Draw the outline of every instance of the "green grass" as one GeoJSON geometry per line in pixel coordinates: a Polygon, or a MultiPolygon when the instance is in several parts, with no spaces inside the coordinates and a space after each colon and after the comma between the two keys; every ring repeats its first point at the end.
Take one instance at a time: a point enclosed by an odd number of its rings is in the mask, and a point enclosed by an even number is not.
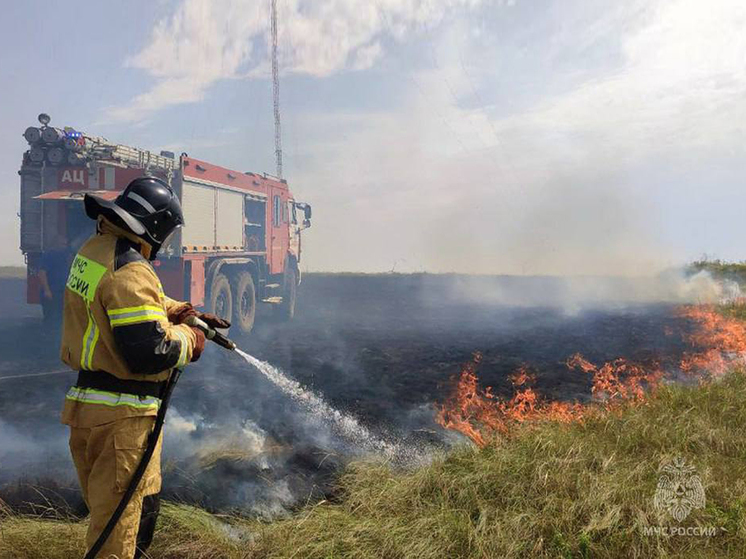
{"type": "MultiPolygon", "coordinates": [[[[244,557],[242,549],[246,547],[246,542],[239,537],[241,533],[229,534],[231,523],[222,521],[202,510],[190,506],[165,503],[159,520],[155,542],[150,551],[153,557],[164,559],[215,559],[244,557]]],[[[5,513],[0,519],[0,559],[66,559],[83,556],[85,549],[84,541],[86,528],[86,522],[70,520],[39,520],[5,513]]]]}
{"type": "Polygon", "coordinates": [[[729,262],[718,259],[710,260],[705,258],[691,263],[687,268],[689,272],[694,273],[701,271],[707,271],[717,278],[724,278],[736,281],[742,285],[746,284],[746,261],[738,262],[729,262]]]}
{"type": "Polygon", "coordinates": [[[741,320],[746,321],[746,305],[741,301],[736,301],[738,302],[729,303],[718,306],[719,312],[725,316],[741,320]]]}
{"type": "MultiPolygon", "coordinates": [[[[468,558],[517,557],[602,558],[633,557],[743,557],[746,538],[746,375],[737,370],[716,383],[701,387],[663,386],[642,405],[625,407],[614,413],[594,413],[582,424],[560,425],[551,423],[520,429],[512,439],[480,449],[465,447],[411,472],[395,472],[384,464],[359,463],[349,468],[339,479],[341,497],[334,503],[325,502],[303,509],[289,519],[267,523],[230,518],[234,532],[244,534],[243,540],[230,536],[224,524],[201,510],[175,505],[166,506],[151,555],[155,559],[200,559],[207,558],[248,559],[298,557],[339,558],[468,558]],[[714,537],[681,536],[669,537],[643,535],[645,526],[679,526],[677,522],[654,508],[653,501],[660,463],[679,455],[695,466],[706,489],[706,508],[693,511],[681,526],[717,527],[714,537]]],[[[6,516],[0,524],[0,559],[76,557],[82,551],[83,524],[6,516]]]]}

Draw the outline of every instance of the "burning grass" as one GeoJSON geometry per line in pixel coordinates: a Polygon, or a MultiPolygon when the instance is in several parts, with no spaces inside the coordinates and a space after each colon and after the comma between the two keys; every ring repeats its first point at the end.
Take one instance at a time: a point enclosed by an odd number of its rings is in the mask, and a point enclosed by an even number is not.
{"type": "MultiPolygon", "coordinates": [[[[446,426],[457,428],[477,443],[436,459],[429,465],[410,472],[396,471],[386,464],[360,463],[352,465],[340,478],[334,501],[308,506],[289,519],[267,523],[235,519],[222,523],[201,510],[175,505],[166,506],[151,555],[153,559],[261,559],[293,557],[397,558],[572,557],[690,557],[705,558],[742,557],[746,544],[746,374],[738,358],[746,349],[746,325],[727,313],[720,315],[712,308],[690,307],[681,309],[695,327],[683,333],[692,348],[678,363],[640,365],[620,359],[598,366],[579,355],[570,356],[567,365],[592,377],[594,405],[545,401],[533,388],[531,371],[523,368],[512,378],[516,394],[505,400],[478,386],[479,354],[463,370],[458,390],[439,416],[446,426]],[[653,504],[662,464],[681,456],[696,469],[704,487],[706,504],[679,523],[653,504]],[[705,529],[711,536],[645,534],[646,529],[662,526],[705,529]],[[662,382],[673,368],[700,379],[717,378],[717,382],[679,384],[662,382]]],[[[0,521],[0,559],[59,558],[81,555],[84,524],[5,515],[0,521]]]]}
{"type": "Polygon", "coordinates": [[[740,371],[706,387],[673,385],[661,387],[641,404],[622,403],[611,413],[596,408],[585,415],[584,422],[519,424],[513,436],[498,445],[490,443],[481,448],[463,449],[410,474],[395,474],[384,465],[360,464],[348,471],[341,480],[343,499],[337,504],[322,503],[291,519],[265,526],[248,557],[392,557],[442,558],[448,557],[741,557],[746,543],[746,484],[742,476],[746,457],[746,379],[740,371]],[[644,527],[677,525],[670,517],[656,511],[653,503],[660,462],[681,455],[695,466],[704,483],[707,501],[705,508],[691,514],[682,526],[718,527],[716,535],[709,538],[644,536],[644,527]]]}
{"type": "MultiPolygon", "coordinates": [[[[253,534],[253,541],[233,539],[226,528],[205,512],[173,504],[166,507],[152,551],[152,559],[244,559],[345,557],[350,558],[416,558],[420,559],[506,557],[688,557],[707,558],[742,557],[746,542],[746,482],[743,474],[746,455],[746,375],[739,369],[706,386],[664,385],[638,405],[622,401],[611,413],[597,408],[586,413],[583,422],[519,424],[511,437],[498,444],[463,448],[412,472],[397,472],[382,464],[361,463],[353,466],[339,479],[339,500],[310,506],[286,520],[267,523],[233,520],[234,531],[253,534]],[[661,463],[679,455],[695,466],[705,488],[706,506],[693,512],[680,526],[717,527],[713,537],[667,537],[642,534],[645,527],[678,525],[672,518],[654,508],[654,496],[661,463]]],[[[6,516],[0,522],[0,559],[59,559],[80,556],[84,524],[6,516]]]]}
{"type": "Polygon", "coordinates": [[[484,446],[496,435],[509,436],[516,424],[525,423],[533,423],[545,420],[567,422],[581,418],[584,409],[580,404],[544,401],[531,386],[534,381],[534,375],[526,368],[519,369],[510,379],[516,391],[514,396],[507,401],[494,395],[490,387],[481,390],[476,372],[482,358],[481,354],[475,353],[472,361],[466,364],[462,372],[455,393],[448,403],[439,409],[435,420],[446,428],[456,430],[469,437],[479,446],[484,446]]]}
{"type": "Polygon", "coordinates": [[[746,314],[745,307],[741,304],[720,309],[707,305],[683,306],[677,313],[694,325],[692,330],[681,334],[691,349],[677,362],[664,365],[656,361],[641,365],[620,357],[597,367],[577,352],[565,362],[569,370],[578,370],[590,375],[592,382],[591,392],[593,399],[591,405],[572,402],[547,401],[532,386],[534,378],[526,366],[520,368],[511,379],[515,395],[508,399],[496,396],[490,387],[481,389],[476,371],[482,359],[480,353],[475,353],[473,360],[464,366],[454,393],[439,409],[436,419],[443,427],[461,432],[481,447],[497,437],[510,437],[516,425],[526,423],[583,421],[594,405],[609,410],[623,402],[635,404],[644,401],[665,380],[684,376],[704,382],[722,375],[735,363],[742,363],[746,352],[746,323],[739,317],[746,314]]]}

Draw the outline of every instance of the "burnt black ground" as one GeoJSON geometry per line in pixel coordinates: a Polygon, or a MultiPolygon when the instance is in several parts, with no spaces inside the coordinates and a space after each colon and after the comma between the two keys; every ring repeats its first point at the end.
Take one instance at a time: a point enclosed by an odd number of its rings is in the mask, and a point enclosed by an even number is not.
{"type": "MultiPolygon", "coordinates": [[[[250,337],[236,339],[242,349],[283,369],[287,374],[324,397],[332,405],[357,417],[375,433],[411,443],[444,441],[448,436],[433,422],[434,402],[443,401],[451,392],[460,368],[477,350],[484,355],[479,373],[482,383],[510,395],[508,375],[523,363],[537,371],[537,389],[552,399],[587,399],[591,381],[585,373],[569,371],[563,362],[576,351],[597,364],[621,356],[644,362],[657,359],[674,363],[685,348],[679,335],[665,335],[666,328],[679,332],[685,327],[666,304],[585,306],[567,297],[561,280],[549,278],[484,278],[472,282],[449,276],[413,275],[307,275],[300,286],[296,320],[282,324],[265,315],[250,337]]],[[[235,355],[213,346],[208,348],[200,362],[187,368],[174,396],[170,438],[166,442],[166,493],[218,509],[239,509],[274,515],[315,493],[326,493],[336,468],[355,453],[355,441],[339,441],[235,355]],[[243,449],[237,457],[215,459],[209,450],[222,444],[243,449]],[[246,433],[262,433],[263,450],[247,450],[246,433]],[[193,427],[177,436],[177,419],[185,418],[193,427]]],[[[16,504],[32,495],[18,486],[18,478],[48,486],[53,479],[66,499],[74,501],[75,486],[66,446],[66,429],[57,422],[63,398],[74,377],[73,373],[0,381],[0,484],[6,484],[0,496],[16,504]]],[[[0,284],[0,377],[62,369],[57,359],[58,333],[43,330],[37,308],[25,306],[22,280],[3,280],[0,284]]]]}

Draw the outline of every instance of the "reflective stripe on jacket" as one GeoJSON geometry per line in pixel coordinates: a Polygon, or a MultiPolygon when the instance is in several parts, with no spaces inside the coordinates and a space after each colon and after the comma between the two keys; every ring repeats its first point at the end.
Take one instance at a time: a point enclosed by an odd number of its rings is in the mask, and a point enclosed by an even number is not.
{"type": "Polygon", "coordinates": [[[124,405],[135,408],[153,410],[157,411],[160,405],[160,399],[153,397],[141,396],[111,392],[87,388],[71,387],[66,396],[66,400],[91,404],[99,404],[111,407],[115,407],[124,405]]]}

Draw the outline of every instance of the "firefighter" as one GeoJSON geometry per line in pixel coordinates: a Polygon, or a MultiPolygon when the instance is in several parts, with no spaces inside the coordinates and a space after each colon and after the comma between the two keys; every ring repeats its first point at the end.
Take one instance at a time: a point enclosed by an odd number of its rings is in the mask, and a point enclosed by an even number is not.
{"type": "MultiPolygon", "coordinates": [[[[70,427],[70,448],[84,499],[91,513],[86,539],[88,549],[93,545],[119,503],[142,456],[159,407],[162,390],[172,370],[197,360],[204,348],[205,337],[202,331],[182,323],[189,315],[197,315],[213,327],[226,327],[230,324],[210,314],[197,313],[188,303],[177,302],[166,297],[150,262],[175,229],[183,224],[183,216],[178,199],[170,186],[157,178],[144,177],[133,180],[114,202],[87,195],[84,202],[86,214],[96,221],[96,234],[86,241],[74,257],[66,285],[64,300],[61,357],[66,364],[78,372],[77,383],[66,394],[62,422],[70,427]]],[[[124,559],[140,558],[151,542],[159,509],[161,439],[132,499],[97,557],[124,559]]]]}
{"type": "Polygon", "coordinates": [[[58,321],[62,313],[62,300],[67,276],[74,253],[70,248],[67,237],[62,237],[59,245],[43,252],[40,259],[38,273],[44,321],[51,323],[58,321]]]}
{"type": "Polygon", "coordinates": [[[65,286],[72,260],[77,250],[89,236],[91,232],[83,233],[71,231],[64,235],[59,236],[57,245],[41,254],[38,276],[41,290],[41,298],[44,320],[51,325],[58,326],[62,314],[65,286]]]}

